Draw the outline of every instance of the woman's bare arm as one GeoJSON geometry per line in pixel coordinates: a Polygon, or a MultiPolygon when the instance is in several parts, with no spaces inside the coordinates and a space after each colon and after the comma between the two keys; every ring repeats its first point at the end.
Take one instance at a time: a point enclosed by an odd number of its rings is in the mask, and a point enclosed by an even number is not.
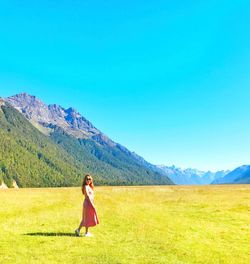
{"type": "Polygon", "coordinates": [[[86,187],[82,186],[82,194],[85,195],[85,188],[86,187]]]}
{"type": "Polygon", "coordinates": [[[87,194],[86,186],[83,186],[82,188],[82,192],[85,196],[90,202],[93,208],[95,208],[94,204],[93,203],[89,197],[88,192],[87,194]]]}

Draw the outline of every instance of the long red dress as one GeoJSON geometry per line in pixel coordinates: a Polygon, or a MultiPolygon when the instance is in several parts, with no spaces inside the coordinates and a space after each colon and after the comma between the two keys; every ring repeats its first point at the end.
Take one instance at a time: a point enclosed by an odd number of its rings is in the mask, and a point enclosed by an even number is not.
{"type": "Polygon", "coordinates": [[[83,206],[82,219],[81,226],[87,227],[91,227],[96,225],[99,224],[99,221],[96,210],[91,203],[92,201],[93,204],[94,200],[94,192],[92,188],[90,186],[86,185],[85,187],[86,189],[87,195],[85,195],[85,200],[84,198],[83,206]],[[91,202],[89,201],[91,200],[91,202]]]}

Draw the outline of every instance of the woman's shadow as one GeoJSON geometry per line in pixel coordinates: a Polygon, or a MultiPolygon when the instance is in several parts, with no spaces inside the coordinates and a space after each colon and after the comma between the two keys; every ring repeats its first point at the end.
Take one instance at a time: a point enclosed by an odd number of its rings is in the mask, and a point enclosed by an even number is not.
{"type": "Polygon", "coordinates": [[[23,235],[30,236],[42,236],[51,237],[49,236],[62,237],[66,236],[69,237],[75,237],[77,236],[73,233],[57,232],[37,232],[33,233],[28,233],[23,235]]]}

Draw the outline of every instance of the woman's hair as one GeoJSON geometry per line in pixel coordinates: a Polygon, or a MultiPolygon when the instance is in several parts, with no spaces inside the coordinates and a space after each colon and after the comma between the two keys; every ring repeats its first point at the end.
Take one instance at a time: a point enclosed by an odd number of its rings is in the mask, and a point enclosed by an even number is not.
{"type": "Polygon", "coordinates": [[[83,188],[86,184],[87,186],[87,178],[91,178],[91,183],[88,185],[93,189],[94,189],[94,185],[92,176],[90,174],[86,174],[83,180],[82,186],[83,188]]]}

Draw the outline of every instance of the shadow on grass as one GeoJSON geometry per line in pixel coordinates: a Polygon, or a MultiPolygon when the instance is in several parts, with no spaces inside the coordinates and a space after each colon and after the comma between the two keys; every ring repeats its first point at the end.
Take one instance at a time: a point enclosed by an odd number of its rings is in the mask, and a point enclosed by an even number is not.
{"type": "Polygon", "coordinates": [[[41,236],[52,237],[50,236],[55,237],[66,237],[64,236],[71,237],[75,237],[77,236],[73,233],[69,233],[57,232],[38,232],[34,233],[28,233],[23,235],[30,236],[41,236]]]}

